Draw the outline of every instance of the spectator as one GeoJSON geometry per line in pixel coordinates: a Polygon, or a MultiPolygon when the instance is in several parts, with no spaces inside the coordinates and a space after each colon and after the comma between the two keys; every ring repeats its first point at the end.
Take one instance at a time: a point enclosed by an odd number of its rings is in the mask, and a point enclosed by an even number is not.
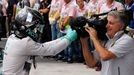
{"type": "MultiPolygon", "coordinates": [[[[102,6],[98,7],[98,13],[103,13],[111,11],[113,9],[118,9],[116,10],[120,11],[124,10],[124,8],[123,4],[120,3],[114,0],[106,0],[106,4],[105,2],[102,6]]],[[[102,16],[101,18],[105,17],[106,16],[102,16]]]]}
{"type": "MultiPolygon", "coordinates": [[[[62,4],[64,3],[64,0],[52,0],[51,3],[51,5],[49,15],[49,20],[51,27],[52,40],[54,40],[58,38],[59,36],[60,38],[60,34],[59,31],[60,33],[59,24],[60,12],[62,4]]],[[[56,60],[60,60],[62,57],[63,51],[61,52],[55,56],[56,58],[56,60]]]]}
{"type": "MultiPolygon", "coordinates": [[[[72,18],[76,17],[76,8],[75,10],[76,6],[76,3],[75,5],[74,0],[64,0],[64,2],[61,8],[60,15],[60,20],[59,25],[61,36],[62,36],[66,34],[66,30],[70,27],[69,24],[69,20],[72,18]]],[[[64,50],[65,55],[64,56],[65,61],[69,62],[67,63],[72,63],[73,62],[72,59],[73,56],[72,51],[72,47],[75,47],[71,44],[66,50],[64,50]]]]}
{"type": "Polygon", "coordinates": [[[2,37],[7,37],[8,28],[6,27],[8,27],[6,23],[7,21],[7,10],[6,12],[8,4],[7,0],[2,0],[2,17],[1,21],[2,27],[2,37]]]}
{"type": "Polygon", "coordinates": [[[76,17],[80,16],[84,16],[87,17],[88,15],[88,7],[84,0],[76,0],[76,2],[78,6],[77,8],[76,6],[76,17]]]}
{"type": "Polygon", "coordinates": [[[90,16],[97,13],[98,0],[90,0],[88,4],[89,9],[88,13],[88,17],[92,17],[90,16]]]}
{"type": "Polygon", "coordinates": [[[130,10],[130,12],[133,12],[128,14],[130,18],[130,22],[128,28],[130,32],[130,33],[134,38],[134,1],[132,0],[125,0],[125,6],[126,10],[130,10]]]}
{"type": "Polygon", "coordinates": [[[8,28],[7,26],[8,30],[8,34],[9,36],[11,32],[10,28],[11,28],[10,24],[12,20],[14,20],[16,13],[16,6],[18,2],[18,0],[8,0],[7,3],[8,1],[8,6],[6,12],[7,10],[8,23],[8,28]]]}
{"type": "Polygon", "coordinates": [[[62,6],[60,14],[60,25],[59,23],[60,30],[64,32],[65,28],[66,27],[67,27],[69,20],[71,17],[75,17],[76,16],[75,5],[73,4],[73,0],[64,0],[64,4],[62,6]],[[71,12],[68,12],[69,11],[71,12]]]}
{"type": "Polygon", "coordinates": [[[52,34],[51,32],[52,36],[52,40],[55,40],[58,36],[59,30],[59,14],[56,13],[59,13],[62,5],[64,1],[62,0],[52,0],[49,14],[49,19],[51,27],[51,30],[52,34]],[[56,17],[57,15],[58,17],[56,17]]]}
{"type": "Polygon", "coordinates": [[[106,27],[107,29],[107,33],[108,40],[102,43],[97,37],[97,33],[95,29],[87,26],[86,31],[89,33],[90,37],[92,40],[95,47],[95,49],[99,56],[97,60],[94,54],[91,54],[91,52],[89,52],[87,42],[87,38],[81,38],[82,45],[83,49],[83,54],[87,64],[89,67],[93,67],[98,68],[100,64],[98,61],[102,61],[101,62],[102,66],[101,71],[101,75],[133,75],[134,73],[133,68],[134,70],[134,64],[133,66],[134,61],[134,57],[133,59],[134,53],[134,48],[133,43],[134,45],[134,39],[125,33],[124,32],[125,26],[128,22],[126,17],[125,17],[124,13],[122,13],[115,11],[113,11],[109,13],[107,17],[108,22],[106,27]]]}
{"type": "Polygon", "coordinates": [[[43,33],[41,37],[41,42],[43,43],[49,41],[51,41],[51,27],[49,21],[49,16],[50,6],[51,0],[44,0],[42,1],[41,2],[41,8],[39,10],[40,13],[42,13],[44,18],[45,24],[44,28],[45,28],[47,29],[43,29],[43,33]]]}
{"type": "MultiPolygon", "coordinates": [[[[83,62],[84,61],[83,58],[84,60],[81,49],[81,44],[79,39],[77,39],[77,40],[73,42],[73,48],[72,46],[73,52],[73,56],[75,57],[72,59],[77,61],[75,62],[83,62]]],[[[87,3],[83,0],[76,0],[76,2],[78,6],[76,8],[76,17],[83,16],[88,17],[88,8],[87,3]]]]}

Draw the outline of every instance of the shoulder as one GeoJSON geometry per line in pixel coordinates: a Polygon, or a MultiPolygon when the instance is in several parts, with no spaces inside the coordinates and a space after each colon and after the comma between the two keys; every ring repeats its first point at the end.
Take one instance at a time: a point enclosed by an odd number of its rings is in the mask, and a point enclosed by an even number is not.
{"type": "Polygon", "coordinates": [[[129,45],[133,45],[134,43],[134,38],[133,38],[127,34],[125,34],[118,40],[121,42],[128,43],[129,45]]]}
{"type": "Polygon", "coordinates": [[[134,40],[134,38],[133,38],[127,34],[125,34],[124,33],[123,38],[127,38],[133,40],[134,40]]]}

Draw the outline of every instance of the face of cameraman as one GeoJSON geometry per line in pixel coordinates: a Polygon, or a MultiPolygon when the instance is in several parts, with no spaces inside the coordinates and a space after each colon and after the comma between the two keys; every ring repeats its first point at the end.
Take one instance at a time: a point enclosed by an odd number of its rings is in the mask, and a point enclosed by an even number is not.
{"type": "MultiPolygon", "coordinates": [[[[124,31],[125,28],[127,24],[127,19],[124,13],[122,12],[113,11],[109,13],[107,17],[108,22],[106,26],[107,30],[106,35],[109,37],[107,38],[111,38],[110,39],[114,37],[116,33],[120,31],[124,31]]],[[[97,37],[97,33],[95,29],[90,27],[86,28],[86,30],[89,34],[91,39],[99,39],[97,37]]]]}
{"type": "Polygon", "coordinates": [[[113,38],[115,34],[119,31],[123,30],[124,29],[124,25],[122,21],[120,19],[118,15],[119,14],[115,14],[109,13],[111,14],[108,14],[107,18],[108,22],[106,26],[107,30],[107,36],[108,34],[109,38],[113,38]]]}

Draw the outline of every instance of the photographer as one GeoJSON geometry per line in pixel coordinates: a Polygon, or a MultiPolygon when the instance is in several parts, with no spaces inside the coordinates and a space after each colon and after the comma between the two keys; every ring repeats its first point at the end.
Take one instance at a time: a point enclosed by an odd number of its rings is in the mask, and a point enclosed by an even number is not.
{"type": "MultiPolygon", "coordinates": [[[[32,56],[39,55],[48,56],[55,55],[60,52],[68,46],[73,41],[77,38],[77,34],[76,31],[69,29],[68,30],[66,35],[60,38],[49,42],[43,43],[38,43],[39,36],[39,33],[42,33],[42,26],[44,23],[43,19],[41,15],[38,11],[34,10],[33,9],[28,7],[24,7],[23,9],[19,11],[15,19],[13,24],[12,22],[13,27],[12,28],[14,32],[12,35],[11,34],[7,40],[7,41],[4,52],[3,69],[3,75],[29,75],[29,72],[31,68],[31,64],[32,60],[34,65],[35,64],[34,59],[33,60],[32,56]]],[[[35,65],[34,67],[36,68],[35,65]]]]}
{"type": "Polygon", "coordinates": [[[98,59],[95,53],[92,54],[89,50],[87,42],[88,37],[84,38],[85,37],[81,37],[81,41],[83,49],[83,54],[86,61],[87,66],[97,69],[101,67],[101,75],[133,75],[134,73],[134,67],[133,62],[134,64],[134,57],[133,59],[134,53],[134,39],[125,33],[124,30],[127,24],[127,18],[125,18],[126,15],[122,12],[112,11],[108,14],[107,18],[108,22],[106,26],[107,30],[106,34],[108,38],[108,40],[104,42],[101,42],[98,38],[97,33],[95,29],[91,27],[86,27],[86,31],[89,33],[90,37],[90,38],[93,42],[96,52],[97,54],[98,52],[98,59]],[[101,61],[101,65],[100,63],[99,61],[101,61]]]}

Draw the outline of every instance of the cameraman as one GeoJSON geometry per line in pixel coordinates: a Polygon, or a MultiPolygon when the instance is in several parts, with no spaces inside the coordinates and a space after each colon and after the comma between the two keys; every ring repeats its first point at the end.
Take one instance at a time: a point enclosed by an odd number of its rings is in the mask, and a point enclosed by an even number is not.
{"type": "Polygon", "coordinates": [[[127,19],[125,18],[125,14],[122,12],[112,11],[108,14],[107,18],[108,22],[106,26],[107,30],[107,32],[106,34],[108,38],[108,40],[104,42],[101,42],[98,38],[97,33],[95,29],[91,27],[87,27],[86,30],[89,33],[90,37],[90,38],[93,42],[96,52],[96,54],[97,52],[99,57],[96,56],[95,53],[93,55],[88,49],[87,39],[89,38],[82,38],[81,36],[81,41],[83,49],[83,54],[86,61],[87,66],[98,69],[98,67],[100,68],[101,66],[101,75],[133,75],[134,73],[134,64],[133,66],[134,60],[134,43],[134,39],[125,33],[124,30],[127,24],[127,19]],[[98,62],[101,61],[101,63],[98,62]]]}

